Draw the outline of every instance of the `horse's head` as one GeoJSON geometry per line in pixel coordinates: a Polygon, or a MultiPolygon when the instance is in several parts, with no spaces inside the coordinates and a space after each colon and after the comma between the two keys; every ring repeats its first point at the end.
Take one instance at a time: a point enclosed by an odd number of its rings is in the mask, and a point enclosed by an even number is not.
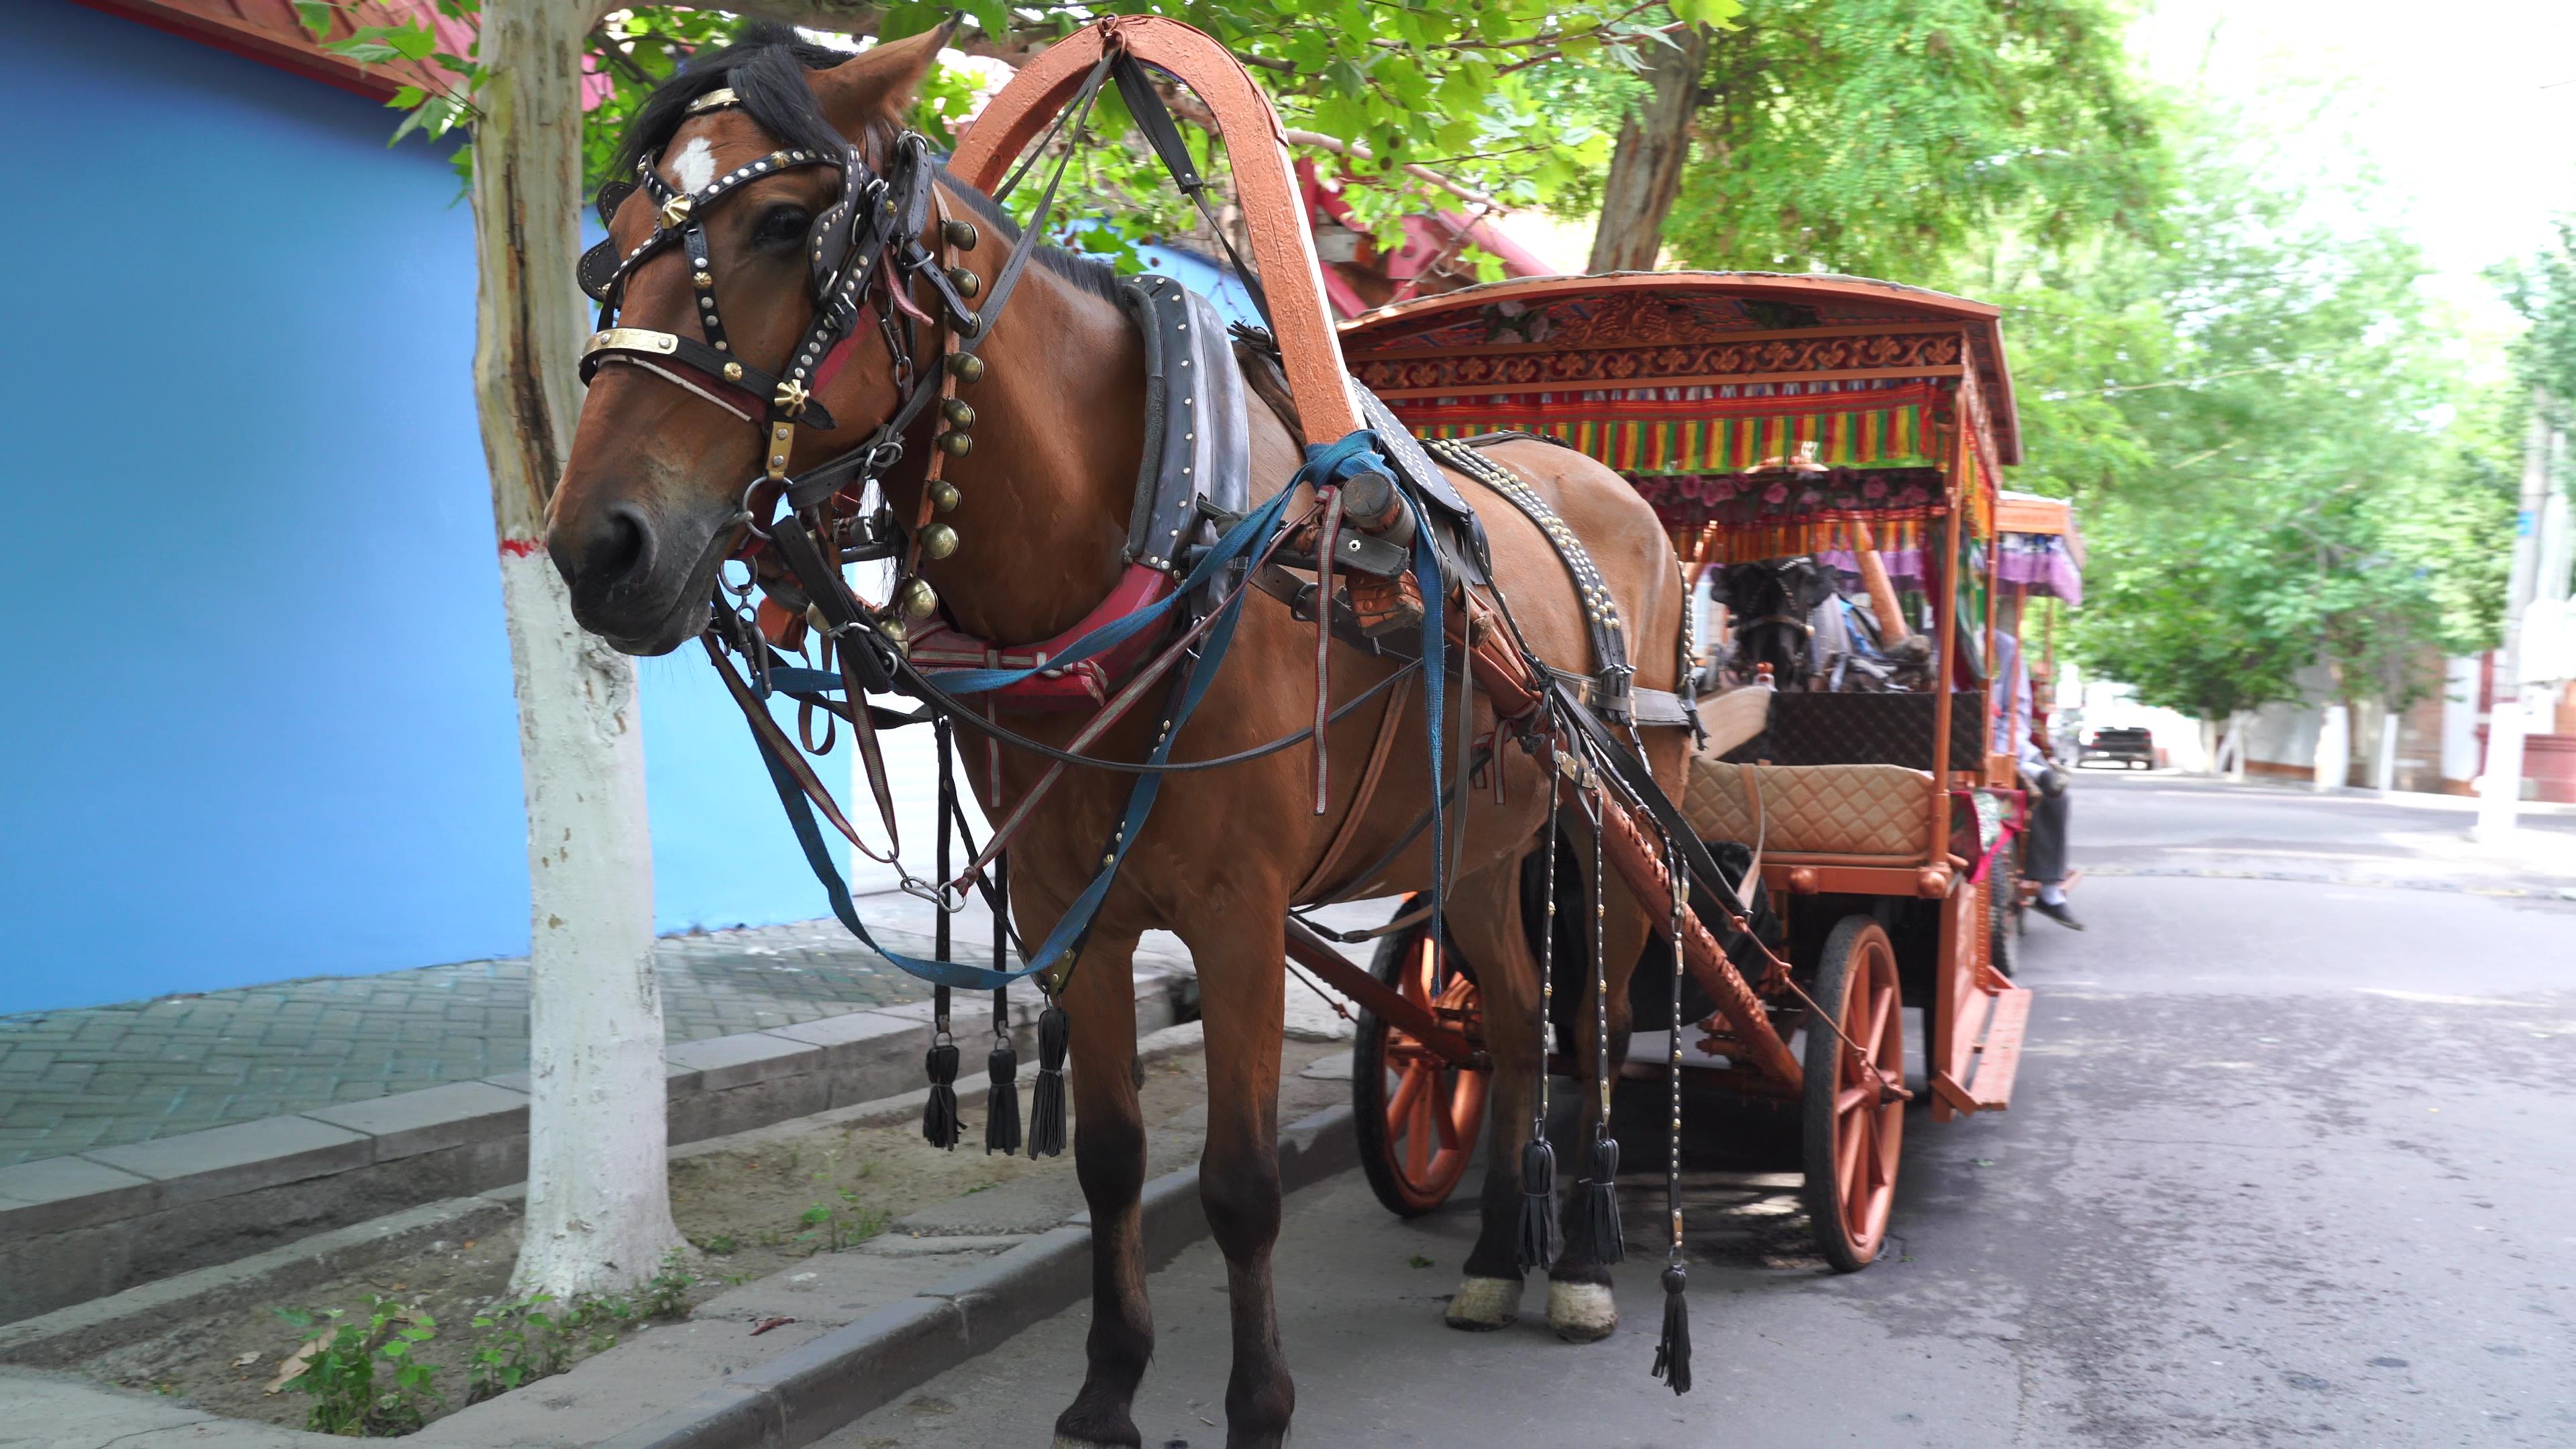
{"type": "MultiPolygon", "coordinates": [[[[899,404],[888,347],[847,346],[847,367],[820,368],[813,352],[825,312],[856,266],[889,242],[895,223],[871,197],[845,207],[843,176],[857,177],[861,191],[899,165],[901,122],[948,32],[946,27],[847,57],[802,43],[784,29],[760,28],[728,50],[704,57],[655,92],[631,123],[615,178],[601,195],[610,241],[584,263],[584,285],[616,309],[616,329],[596,335],[584,363],[591,385],[564,475],[551,503],[546,547],[568,585],[576,619],[623,651],[667,653],[701,630],[717,570],[776,494],[747,501],[747,492],[859,445],[899,404]]],[[[852,316],[840,335],[866,340],[873,316],[852,316]]]]}
{"type": "Polygon", "coordinates": [[[1775,683],[1782,688],[1797,688],[1809,672],[1809,615],[1834,592],[1834,577],[1811,558],[1802,557],[1729,565],[1720,578],[1718,591],[1734,616],[1735,651],[1734,666],[1739,678],[1751,678],[1758,664],[1770,664],[1775,683]]]}

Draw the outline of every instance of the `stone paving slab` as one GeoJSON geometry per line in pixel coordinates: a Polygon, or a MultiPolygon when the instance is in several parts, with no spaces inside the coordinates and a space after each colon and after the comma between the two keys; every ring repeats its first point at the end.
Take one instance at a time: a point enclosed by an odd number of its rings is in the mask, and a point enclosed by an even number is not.
{"type": "MultiPolygon", "coordinates": [[[[324,977],[115,1005],[0,1017],[0,1169],[282,1116],[343,1107],[444,1084],[482,1080],[500,1088],[525,1090],[528,963],[514,959],[463,962],[354,978],[324,977]]],[[[662,938],[654,949],[668,1041],[678,1044],[801,1024],[927,999],[930,988],[863,951],[833,920],[662,938]]],[[[862,900],[866,918],[899,917],[901,924],[884,931],[892,948],[928,955],[927,935],[909,931],[916,903],[901,896],[862,900]]],[[[1186,969],[1186,957],[1171,949],[1140,952],[1140,960],[1186,969]]]]}

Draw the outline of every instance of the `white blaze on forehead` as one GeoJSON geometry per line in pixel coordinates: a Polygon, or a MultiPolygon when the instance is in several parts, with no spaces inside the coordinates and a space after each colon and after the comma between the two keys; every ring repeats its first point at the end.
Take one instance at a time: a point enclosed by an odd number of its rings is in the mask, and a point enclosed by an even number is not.
{"type": "Polygon", "coordinates": [[[717,170],[707,138],[700,136],[691,139],[671,164],[679,185],[687,192],[699,192],[710,183],[717,170]]]}

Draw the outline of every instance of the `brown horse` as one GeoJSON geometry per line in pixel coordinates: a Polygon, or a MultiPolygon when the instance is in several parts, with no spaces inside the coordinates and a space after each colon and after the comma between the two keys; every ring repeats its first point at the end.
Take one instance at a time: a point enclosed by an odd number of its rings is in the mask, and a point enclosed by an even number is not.
{"type": "MultiPolygon", "coordinates": [[[[1131,954],[1143,930],[1171,929],[1192,951],[1201,982],[1210,1088],[1201,1195],[1229,1271],[1234,1346],[1228,1443],[1278,1445],[1295,1402],[1272,1308],[1271,1256],[1282,1213],[1275,1149],[1283,1012],[1284,913],[1355,803],[1359,769],[1336,768],[1332,810],[1314,814],[1312,756],[1297,748],[1230,769],[1172,776],[1060,995],[1070,1019],[1076,1166],[1094,1221],[1095,1309],[1085,1382],[1056,1425],[1060,1444],[1138,1445],[1129,1407],[1153,1348],[1138,1211],[1146,1159],[1137,1092],[1131,954]]],[[[981,352],[990,374],[965,392],[978,414],[972,454],[951,464],[961,545],[925,572],[957,627],[991,640],[1041,640],[1069,627],[1102,599],[1118,576],[1143,438],[1144,347],[1097,265],[1048,251],[1028,270],[981,352]]],[[[584,625],[631,654],[662,654],[701,631],[716,568],[743,540],[738,500],[761,463],[759,429],[643,368],[609,367],[595,379],[553,508],[547,543],[584,625]]],[[[1494,1077],[1483,1226],[1449,1319],[1462,1328],[1500,1328],[1517,1313],[1518,1166],[1542,1060],[1535,964],[1522,931],[1517,884],[1546,814],[1544,778],[1527,755],[1507,747],[1495,759],[1503,789],[1461,790],[1449,931],[1480,977],[1494,1077]]],[[[669,85],[684,96],[732,84],[746,105],[684,117],[675,104],[631,143],[674,185],[699,184],[826,126],[882,163],[940,40],[914,36],[844,59],[770,30],[700,62],[669,85]]],[[[1671,547],[1648,507],[1612,473],[1568,449],[1518,441],[1490,454],[1528,479],[1590,546],[1630,627],[1640,686],[1675,689],[1683,599],[1671,547]]],[[[734,355],[776,369],[812,317],[802,240],[838,190],[832,172],[805,168],[760,178],[702,217],[734,355]]],[[[1219,756],[1295,732],[1313,719],[1313,633],[1273,599],[1253,594],[1214,687],[1185,732],[1179,759],[1219,756]]],[[[1024,932],[1044,932],[1080,892],[1125,801],[1131,777],[1076,768],[1012,845],[1011,904],[1024,932]]],[[[1539,656],[1569,670],[1592,668],[1577,596],[1541,531],[1491,492],[1462,481],[1490,536],[1494,575],[1539,656]]],[[[821,394],[839,430],[799,429],[795,470],[848,448],[898,402],[886,349],[866,346],[821,394]]],[[[1428,751],[1418,729],[1406,729],[1342,859],[1369,862],[1394,847],[1429,804],[1428,751]]],[[[671,254],[641,267],[626,294],[631,325],[697,336],[686,260],[671,254]]],[[[1615,1324],[1604,1267],[1567,1258],[1552,1271],[1550,1321],[1569,1338],[1600,1338],[1615,1324]]],[[[1625,1052],[1627,977],[1650,929],[1645,912],[1614,884],[1605,923],[1614,1051],[1625,1052]]],[[[1284,484],[1300,463],[1299,439],[1257,406],[1250,448],[1256,499],[1284,484]]],[[[1330,895],[1384,895],[1428,886],[1432,844],[1420,837],[1373,879],[1326,882],[1330,895]]],[[[1405,684],[1343,718],[1330,737],[1338,761],[1362,761],[1405,684]]],[[[898,516],[912,517],[932,434],[927,418],[885,488],[898,516]]],[[[1382,680],[1392,665],[1335,648],[1330,683],[1339,700],[1382,680]]],[[[1000,797],[980,801],[996,818],[1036,782],[1044,762],[1004,751],[1000,797]]],[[[1686,740],[1670,728],[1648,735],[1654,775],[1678,797],[1686,740]]],[[[1131,761],[1146,755],[1155,720],[1139,712],[1093,747],[1131,761]]],[[[611,235],[622,254],[656,227],[652,204],[637,195],[615,213],[611,235]]],[[[1005,233],[992,202],[943,179],[951,212],[1005,233]]],[[[1024,713],[1012,726],[1063,747],[1082,717],[1024,713]]],[[[988,293],[1009,249],[992,238],[963,257],[988,293]]],[[[1473,733],[1492,730],[1492,710],[1478,697],[1473,733]]],[[[1569,988],[1589,965],[1559,964],[1569,988]]],[[[1589,1014],[1573,1040],[1593,1042],[1589,1014]]]]}

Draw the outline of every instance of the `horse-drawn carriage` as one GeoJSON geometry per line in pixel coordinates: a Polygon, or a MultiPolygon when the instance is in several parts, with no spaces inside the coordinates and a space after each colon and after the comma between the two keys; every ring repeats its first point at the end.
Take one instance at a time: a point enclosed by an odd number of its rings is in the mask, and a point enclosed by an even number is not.
{"type": "MultiPolygon", "coordinates": [[[[1909,635],[1892,582],[1907,581],[1929,634],[1936,689],[1861,692],[1826,689],[1822,675],[1773,682],[1768,663],[1703,713],[1753,722],[1758,734],[1705,741],[1692,762],[1683,811],[1703,839],[1739,843],[1752,853],[1789,969],[1759,981],[1763,1029],[1798,1043],[1803,1082],[1768,1073],[1743,1028],[1702,1005],[1696,1052],[1641,1051],[1625,1074],[1660,1078],[1667,1059],[1744,1097],[1796,1104],[1816,1241],[1836,1268],[1864,1267],[1880,1249],[1892,1201],[1905,1101],[1878,1086],[1904,1074],[1900,1003],[1920,1007],[1933,1120],[2007,1106],[2031,999],[1990,964],[1992,867],[2011,849],[2022,806],[2012,753],[1995,753],[1997,692],[1986,687],[2000,600],[2056,576],[2010,563],[2049,555],[2045,545],[1995,547],[1999,530],[2072,531],[2062,503],[1998,498],[1994,479],[2019,446],[1994,307],[1920,290],[1838,277],[1682,273],[1539,279],[1469,289],[1376,312],[1342,329],[1348,364],[1417,434],[1441,439],[1518,430],[1557,440],[1616,469],[1656,506],[1690,575],[1800,556],[1868,582],[1882,639],[1909,635]]],[[[1407,1215],[1437,1207],[1464,1174],[1482,1115],[1475,972],[1419,923],[1385,940],[1372,984],[1308,951],[1300,956],[1365,1003],[1353,1082],[1369,1179],[1388,1208],[1407,1215]]]]}
{"type": "Polygon", "coordinates": [[[1886,1230],[1907,1103],[1902,1004],[1921,1005],[1933,1120],[2006,1105],[2029,1003],[1988,961],[1990,867],[2020,818],[2012,756],[1990,752],[1998,473],[2019,451],[1994,308],[1899,286],[1827,277],[1668,273],[1514,281],[1401,304],[1333,332],[1277,116],[1223,45],[1166,17],[1116,16],[1063,38],[992,99],[944,167],[903,120],[945,31],[839,57],[766,30],[672,79],[641,112],[581,280],[602,308],[582,374],[596,382],[553,504],[547,543],[581,622],[629,653],[701,641],[742,711],[807,860],[844,925],[868,941],[822,829],[889,863],[901,856],[876,730],[931,722],[940,766],[934,877],[904,881],[941,908],[932,957],[887,956],[935,987],[924,1136],[960,1142],[953,990],[992,993],[988,1151],[1062,1152],[1074,1116],[1096,1261],[1090,1377],[1056,1426],[1060,1443],[1136,1443],[1127,1406],[1148,1357],[1131,953],[1144,929],[1176,930],[1199,961],[1211,1090],[1201,1185],[1235,1295],[1229,1442],[1279,1444],[1294,1398],[1276,1337],[1269,1271],[1279,1219],[1275,1116],[1285,953],[1366,1007],[1355,1086],[1370,1180],[1400,1213],[1436,1207],[1463,1177],[1490,1114],[1484,1223],[1447,1318],[1479,1330],[1511,1322],[1527,1271],[1549,1274],[1549,1322],[1568,1339],[1606,1339],[1618,1322],[1608,1266],[1624,1260],[1611,1078],[1657,1068],[1625,1062],[1631,960],[1662,966],[1668,1097],[1665,1317],[1653,1371],[1678,1393],[1690,1387],[1679,1153],[1683,1077],[1797,1111],[1819,1244],[1845,1270],[1874,1258],[1886,1230]],[[1112,85],[1185,194],[1209,205],[1160,90],[1192,88],[1226,142],[1269,330],[1240,338],[1170,278],[1120,279],[1041,243],[1090,105],[1112,85]],[[1711,569],[1848,554],[1869,589],[1885,667],[1752,673],[1694,712],[1688,585],[1711,569]],[[1560,1205],[1545,1123],[1548,1032],[1591,1083],[1589,1165],[1560,1205]],[[1427,897],[1384,930],[1375,974],[1352,965],[1294,910],[1403,891],[1427,897]],[[882,853],[804,761],[817,715],[846,725],[884,830],[882,853]],[[1012,984],[1044,995],[1026,1129],[1018,1113],[1012,984]],[[979,894],[994,916],[990,967],[960,959],[948,919],[979,894]],[[1043,158],[1028,226],[1012,228],[1001,204],[1043,158]],[[845,570],[886,561],[899,571],[887,598],[868,598],[845,570]],[[955,802],[971,790],[993,827],[979,848],[955,802]],[[1590,966],[1554,990],[1558,957],[1590,966]]]}

